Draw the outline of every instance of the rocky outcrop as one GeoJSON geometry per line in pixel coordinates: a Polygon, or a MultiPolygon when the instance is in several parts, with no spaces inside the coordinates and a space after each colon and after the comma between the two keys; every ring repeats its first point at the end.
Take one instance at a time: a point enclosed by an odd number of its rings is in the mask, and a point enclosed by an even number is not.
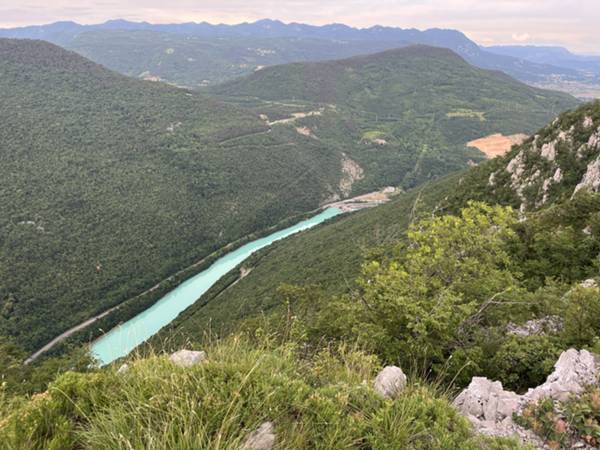
{"type": "Polygon", "coordinates": [[[583,178],[580,183],[576,187],[574,193],[576,193],[581,190],[585,188],[595,192],[597,192],[600,185],[600,156],[597,159],[588,164],[586,172],[583,178]]]}
{"type": "Polygon", "coordinates": [[[506,328],[507,334],[523,337],[535,335],[556,334],[562,331],[563,327],[563,320],[557,316],[549,316],[538,319],[535,319],[528,321],[522,325],[517,325],[513,323],[509,323],[506,328]]]}
{"type": "Polygon", "coordinates": [[[407,377],[399,367],[393,366],[387,366],[377,376],[374,382],[374,388],[383,398],[390,399],[395,398],[406,387],[407,377]]]}
{"type": "Polygon", "coordinates": [[[509,186],[521,203],[519,210],[523,213],[533,208],[539,208],[568,192],[572,194],[585,188],[595,192],[600,191],[600,131],[598,111],[600,111],[600,103],[595,103],[582,108],[586,114],[568,115],[562,116],[531,139],[527,140],[507,158],[503,162],[504,166],[489,174],[487,184],[494,189],[506,189],[506,182],[498,183],[499,179],[505,180],[507,173],[510,177],[509,186]],[[574,156],[578,163],[565,163],[573,160],[574,156]]]}
{"type": "Polygon", "coordinates": [[[526,402],[537,401],[543,398],[550,398],[561,401],[566,400],[570,395],[581,393],[588,385],[597,383],[600,372],[600,361],[599,357],[585,350],[579,351],[571,349],[562,353],[555,365],[555,370],[547,379],[545,383],[533,389],[531,389],[523,396],[526,402]]]}
{"type": "Polygon", "coordinates": [[[120,375],[124,374],[129,371],[130,367],[127,363],[123,363],[119,368],[116,373],[120,375]]]}
{"type": "Polygon", "coordinates": [[[180,367],[188,368],[196,365],[203,362],[207,359],[207,354],[203,351],[199,351],[181,350],[170,355],[170,361],[180,367]]]}
{"type": "Polygon", "coordinates": [[[472,422],[476,430],[480,433],[495,436],[503,436],[518,435],[522,440],[541,448],[541,444],[533,434],[515,424],[512,418],[514,413],[519,413],[525,405],[546,398],[563,401],[571,395],[581,393],[587,385],[597,383],[600,372],[600,359],[586,350],[579,351],[572,349],[562,353],[555,366],[554,372],[548,377],[546,382],[522,395],[509,391],[504,390],[501,383],[478,377],[474,378],[467,389],[463,390],[454,402],[455,407],[472,422]]]}
{"type": "Polygon", "coordinates": [[[256,430],[249,435],[242,448],[244,450],[270,450],[274,448],[276,441],[275,428],[273,422],[265,422],[256,430]]]}
{"type": "Polygon", "coordinates": [[[580,286],[584,288],[589,289],[598,287],[598,284],[595,279],[587,279],[580,283],[580,286]]]}

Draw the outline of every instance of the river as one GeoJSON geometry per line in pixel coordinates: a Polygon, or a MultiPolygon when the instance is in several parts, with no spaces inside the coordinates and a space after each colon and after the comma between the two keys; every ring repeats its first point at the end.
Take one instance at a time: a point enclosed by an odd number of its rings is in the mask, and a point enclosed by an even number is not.
{"type": "Polygon", "coordinates": [[[162,328],[170,323],[183,311],[193,304],[222,277],[240,264],[252,254],[276,241],[315,226],[343,212],[337,208],[328,208],[319,214],[290,227],[273,233],[267,236],[248,243],[216,260],[210,267],[187,280],[173,290],[168,293],[152,306],[128,321],[120,325],[98,339],[91,346],[92,353],[99,361],[101,365],[106,365],[119,358],[128,355],[131,351],[154,335],[162,328]]]}

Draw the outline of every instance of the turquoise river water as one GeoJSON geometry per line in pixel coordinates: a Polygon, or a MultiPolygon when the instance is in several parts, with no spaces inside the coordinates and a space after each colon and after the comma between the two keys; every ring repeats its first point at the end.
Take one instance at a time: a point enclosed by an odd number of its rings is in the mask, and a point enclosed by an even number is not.
{"type": "Polygon", "coordinates": [[[93,343],[91,349],[94,356],[104,365],[128,354],[135,348],[155,334],[162,328],[170,323],[183,311],[195,302],[224,275],[236,267],[252,254],[276,241],[315,226],[343,212],[336,208],[328,208],[319,214],[297,224],[246,244],[216,260],[210,267],[189,279],[167,294],[152,306],[128,321],[116,327],[93,343]]]}

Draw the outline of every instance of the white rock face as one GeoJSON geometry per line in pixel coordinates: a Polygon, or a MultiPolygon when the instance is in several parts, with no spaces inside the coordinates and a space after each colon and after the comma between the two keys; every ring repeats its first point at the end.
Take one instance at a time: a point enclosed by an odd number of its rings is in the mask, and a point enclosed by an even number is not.
{"type": "Polygon", "coordinates": [[[555,183],[559,183],[562,181],[563,177],[562,171],[560,167],[558,168],[557,168],[553,176],[553,180],[555,183]]]}
{"type": "Polygon", "coordinates": [[[521,151],[509,162],[506,168],[507,172],[511,173],[513,182],[518,181],[524,172],[525,168],[524,161],[524,155],[522,151],[521,151]]]}
{"type": "Polygon", "coordinates": [[[586,129],[588,129],[592,127],[593,125],[593,121],[592,117],[588,116],[584,117],[583,126],[586,129]]]}
{"type": "Polygon", "coordinates": [[[406,386],[407,377],[400,368],[395,366],[387,366],[377,376],[374,382],[374,389],[383,397],[387,399],[391,399],[397,396],[406,386]]]}
{"type": "Polygon", "coordinates": [[[245,450],[270,450],[274,448],[276,441],[275,429],[272,422],[265,422],[256,430],[249,435],[242,448],[245,450]]]}
{"type": "Polygon", "coordinates": [[[589,139],[587,144],[589,148],[593,149],[599,146],[600,144],[600,128],[599,126],[595,133],[592,134],[589,139]]]}
{"type": "Polygon", "coordinates": [[[196,365],[206,360],[208,355],[203,351],[197,351],[181,350],[174,353],[170,356],[170,360],[176,365],[181,367],[188,368],[196,365]]]}
{"type": "Polygon", "coordinates": [[[120,375],[124,374],[124,373],[128,372],[130,367],[129,366],[127,363],[123,363],[117,371],[116,373],[120,375]]]}
{"type": "Polygon", "coordinates": [[[481,433],[496,436],[518,435],[521,439],[542,448],[540,444],[533,434],[521,428],[513,422],[512,417],[513,413],[518,413],[526,404],[546,398],[563,401],[573,394],[578,394],[582,392],[586,385],[597,383],[600,372],[600,361],[598,357],[584,350],[580,351],[572,349],[562,353],[555,366],[555,370],[547,379],[545,383],[529,391],[523,395],[519,395],[513,392],[504,390],[501,383],[491,381],[486,378],[475,377],[467,388],[454,400],[454,406],[473,423],[476,430],[481,433]]]}
{"type": "Polygon", "coordinates": [[[545,158],[550,161],[554,161],[556,157],[556,144],[553,140],[552,142],[544,144],[542,147],[541,152],[541,156],[545,158]]]}
{"type": "Polygon", "coordinates": [[[548,377],[546,382],[536,388],[530,390],[523,396],[527,402],[536,401],[542,398],[551,398],[557,400],[564,401],[572,394],[578,394],[582,392],[587,385],[597,383],[600,372],[600,361],[598,357],[585,350],[577,351],[574,348],[562,353],[554,367],[554,372],[548,377]]]}
{"type": "Polygon", "coordinates": [[[580,183],[576,187],[574,193],[576,193],[581,190],[585,188],[589,189],[593,191],[597,191],[600,186],[600,157],[599,157],[588,165],[587,170],[583,178],[580,183]]]}
{"type": "Polygon", "coordinates": [[[501,422],[508,418],[510,419],[513,412],[517,411],[521,404],[522,400],[520,396],[513,392],[504,390],[502,385],[499,381],[494,382],[486,378],[478,377],[474,377],[467,389],[463,390],[453,403],[463,414],[484,422],[501,422]]]}
{"type": "MultiPolygon", "coordinates": [[[[580,286],[584,288],[594,288],[598,286],[597,282],[593,279],[588,279],[582,282],[581,282],[580,286]]],[[[591,231],[590,229],[590,233],[591,235],[591,231]]],[[[584,232],[585,234],[585,229],[584,232]]]]}

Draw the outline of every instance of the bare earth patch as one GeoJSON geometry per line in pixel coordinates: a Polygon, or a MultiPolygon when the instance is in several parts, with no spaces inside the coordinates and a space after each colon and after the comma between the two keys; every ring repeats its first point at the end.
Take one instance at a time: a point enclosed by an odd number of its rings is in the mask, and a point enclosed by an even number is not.
{"type": "Polygon", "coordinates": [[[466,144],[469,147],[473,147],[478,149],[486,155],[489,159],[506,154],[511,149],[513,145],[517,145],[522,143],[529,137],[524,134],[517,134],[508,136],[498,133],[497,134],[493,134],[486,137],[471,141],[466,144]]]}
{"type": "Polygon", "coordinates": [[[373,192],[348,199],[324,205],[324,208],[333,207],[340,209],[345,212],[355,211],[358,210],[375,207],[388,202],[394,194],[400,192],[397,188],[391,187],[387,187],[381,190],[373,192]]]}
{"type": "Polygon", "coordinates": [[[343,175],[340,181],[339,188],[343,196],[346,197],[350,194],[353,185],[355,181],[358,181],[364,178],[364,172],[361,166],[353,160],[343,153],[342,156],[342,171],[343,175]]]}

